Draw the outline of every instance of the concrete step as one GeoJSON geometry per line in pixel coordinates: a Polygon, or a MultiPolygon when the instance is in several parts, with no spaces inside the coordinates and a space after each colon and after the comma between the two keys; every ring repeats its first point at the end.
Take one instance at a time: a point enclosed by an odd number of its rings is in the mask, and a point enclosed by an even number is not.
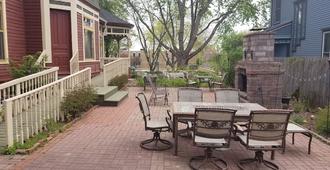
{"type": "Polygon", "coordinates": [[[95,87],[96,93],[98,97],[96,101],[96,104],[102,103],[104,100],[108,98],[114,94],[118,91],[118,87],[116,86],[107,86],[105,87],[95,87]]]}
{"type": "Polygon", "coordinates": [[[128,91],[117,91],[116,93],[109,97],[104,100],[105,101],[100,104],[102,106],[118,106],[120,103],[121,102],[126,98],[128,97],[128,91]]]}

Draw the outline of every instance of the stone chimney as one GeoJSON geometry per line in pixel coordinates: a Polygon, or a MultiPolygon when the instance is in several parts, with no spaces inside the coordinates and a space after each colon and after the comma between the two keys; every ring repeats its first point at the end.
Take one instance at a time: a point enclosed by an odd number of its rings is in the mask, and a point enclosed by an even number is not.
{"type": "Polygon", "coordinates": [[[244,49],[244,53],[243,60],[238,63],[235,68],[235,87],[241,90],[247,101],[253,103],[258,103],[270,109],[273,108],[282,108],[282,94],[283,82],[282,78],[284,71],[281,66],[282,64],[274,60],[274,39],[272,33],[264,32],[255,32],[245,36],[243,45],[244,49]]]}

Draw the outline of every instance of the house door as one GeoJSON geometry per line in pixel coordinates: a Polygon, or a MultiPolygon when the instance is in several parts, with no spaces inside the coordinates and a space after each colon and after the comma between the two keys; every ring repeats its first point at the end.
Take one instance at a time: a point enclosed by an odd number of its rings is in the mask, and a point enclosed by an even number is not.
{"type": "Polygon", "coordinates": [[[59,69],[59,74],[70,74],[70,60],[72,56],[71,30],[71,18],[70,11],[58,10],[53,10],[53,8],[50,12],[51,20],[51,31],[52,53],[52,66],[58,66],[60,70],[59,69]]]}

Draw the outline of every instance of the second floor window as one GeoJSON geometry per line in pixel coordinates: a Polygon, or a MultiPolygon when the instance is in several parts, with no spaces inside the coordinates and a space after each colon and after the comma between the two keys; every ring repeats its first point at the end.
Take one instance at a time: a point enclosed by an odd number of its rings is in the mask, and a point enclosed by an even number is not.
{"type": "Polygon", "coordinates": [[[272,11],[274,12],[272,12],[273,24],[275,24],[280,23],[281,15],[281,0],[273,0],[272,3],[272,9],[273,7],[272,11]]]}
{"type": "Polygon", "coordinates": [[[322,54],[324,58],[327,57],[329,58],[330,56],[330,31],[327,31],[323,33],[323,54],[322,54]]]}
{"type": "Polygon", "coordinates": [[[297,46],[301,46],[300,45],[301,40],[305,39],[306,27],[307,8],[307,1],[305,0],[297,0],[294,5],[294,24],[293,28],[294,28],[293,32],[294,50],[297,46]]]}

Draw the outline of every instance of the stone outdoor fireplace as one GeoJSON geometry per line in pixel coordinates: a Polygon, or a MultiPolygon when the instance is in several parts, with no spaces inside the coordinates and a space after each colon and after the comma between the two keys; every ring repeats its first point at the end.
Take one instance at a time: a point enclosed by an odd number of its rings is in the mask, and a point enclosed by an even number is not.
{"type": "Polygon", "coordinates": [[[282,101],[282,91],[283,83],[282,78],[284,71],[281,67],[281,63],[274,61],[274,39],[272,33],[264,32],[257,32],[246,35],[244,38],[244,53],[243,60],[238,63],[235,68],[235,87],[239,89],[242,93],[243,98],[249,102],[258,103],[268,108],[282,108],[281,99],[282,101]]]}

